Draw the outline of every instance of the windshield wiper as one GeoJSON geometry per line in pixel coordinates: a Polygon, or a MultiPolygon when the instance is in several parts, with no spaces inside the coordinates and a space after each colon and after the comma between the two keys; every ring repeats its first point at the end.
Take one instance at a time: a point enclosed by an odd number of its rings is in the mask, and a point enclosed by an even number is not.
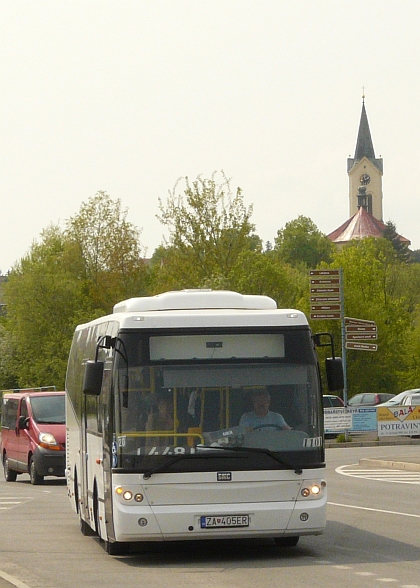
{"type": "Polygon", "coordinates": [[[280,464],[287,467],[289,469],[293,470],[296,474],[300,475],[303,473],[302,469],[296,466],[281,458],[274,452],[268,449],[262,448],[258,448],[238,446],[200,446],[200,448],[211,449],[219,450],[218,449],[231,451],[238,452],[248,452],[259,453],[264,454],[269,456],[280,464]]]}
{"type": "Polygon", "coordinates": [[[195,459],[206,458],[217,458],[221,455],[204,453],[202,454],[198,453],[194,454],[181,454],[168,461],[166,461],[160,465],[145,472],[144,471],[143,478],[148,480],[153,474],[161,472],[165,470],[165,469],[183,459],[190,458],[195,459]]]}

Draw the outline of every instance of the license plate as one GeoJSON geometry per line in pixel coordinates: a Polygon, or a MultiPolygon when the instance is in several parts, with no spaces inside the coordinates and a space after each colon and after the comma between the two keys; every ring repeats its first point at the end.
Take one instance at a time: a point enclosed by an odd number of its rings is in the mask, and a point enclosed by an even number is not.
{"type": "Polygon", "coordinates": [[[200,522],[201,528],[218,528],[241,527],[249,527],[249,515],[224,515],[222,516],[204,516],[200,517],[200,522]]]}

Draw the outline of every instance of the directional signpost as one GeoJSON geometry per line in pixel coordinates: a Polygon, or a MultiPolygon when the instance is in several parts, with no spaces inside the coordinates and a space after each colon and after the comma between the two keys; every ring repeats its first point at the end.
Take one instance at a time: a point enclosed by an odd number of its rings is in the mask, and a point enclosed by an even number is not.
{"type": "Polygon", "coordinates": [[[346,317],[344,315],[343,269],[331,269],[327,270],[310,270],[310,320],[322,319],[327,320],[341,319],[341,331],[342,357],[344,377],[343,400],[347,408],[347,355],[346,350],[377,351],[378,345],[372,341],[377,341],[377,327],[375,321],[346,317]]]}
{"type": "Polygon", "coordinates": [[[344,317],[345,333],[345,345],[346,349],[351,349],[369,351],[377,351],[378,347],[376,343],[369,343],[365,341],[377,341],[377,327],[374,321],[344,317]]]}
{"type": "Polygon", "coordinates": [[[341,274],[339,269],[331,269],[327,270],[310,270],[310,295],[311,309],[310,318],[313,320],[328,319],[340,319],[342,315],[342,305],[341,274]]]}

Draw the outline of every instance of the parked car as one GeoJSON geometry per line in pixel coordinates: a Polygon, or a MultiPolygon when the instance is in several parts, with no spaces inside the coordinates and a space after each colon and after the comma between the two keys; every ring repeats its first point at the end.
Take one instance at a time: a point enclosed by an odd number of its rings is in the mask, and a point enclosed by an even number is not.
{"type": "Polygon", "coordinates": [[[391,399],[396,395],[388,393],[360,393],[362,394],[357,394],[348,400],[348,406],[354,407],[365,406],[376,406],[387,401],[391,399]]]}
{"type": "Polygon", "coordinates": [[[420,405],[420,388],[406,390],[394,396],[390,399],[385,402],[381,402],[380,406],[392,406],[415,405],[420,405]]]}
{"type": "Polygon", "coordinates": [[[345,406],[343,401],[339,396],[335,395],[323,395],[323,408],[332,408],[341,407],[345,406]]]}
{"type": "Polygon", "coordinates": [[[1,457],[4,470],[4,477],[7,482],[14,482],[20,473],[29,473],[31,484],[41,484],[46,476],[64,477],[65,473],[65,444],[66,436],[65,413],[65,391],[46,391],[38,392],[22,390],[4,394],[2,400],[1,429],[1,457]]]}

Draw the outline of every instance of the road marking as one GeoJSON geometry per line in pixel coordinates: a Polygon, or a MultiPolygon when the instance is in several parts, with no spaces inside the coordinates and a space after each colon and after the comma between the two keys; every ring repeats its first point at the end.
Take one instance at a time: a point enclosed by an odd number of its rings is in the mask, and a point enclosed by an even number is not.
{"type": "Polygon", "coordinates": [[[32,497],[28,497],[22,498],[14,496],[13,497],[5,496],[0,496],[0,510],[9,510],[23,503],[29,502],[30,501],[34,499],[32,497]]]}
{"type": "Polygon", "coordinates": [[[372,469],[362,468],[356,464],[346,465],[335,468],[336,473],[347,476],[371,480],[375,481],[408,484],[420,484],[420,473],[405,470],[389,469],[372,469]]]}
{"type": "Polygon", "coordinates": [[[26,583],[22,582],[16,578],[12,576],[1,570],[0,571],[0,577],[2,578],[17,588],[31,588],[26,583]]]}
{"type": "Polygon", "coordinates": [[[344,508],[355,509],[374,512],[389,514],[394,514],[392,515],[411,517],[416,518],[420,518],[420,514],[413,514],[394,511],[364,507],[351,505],[342,504],[340,503],[329,502],[326,504],[333,506],[342,507],[344,508]]]}

